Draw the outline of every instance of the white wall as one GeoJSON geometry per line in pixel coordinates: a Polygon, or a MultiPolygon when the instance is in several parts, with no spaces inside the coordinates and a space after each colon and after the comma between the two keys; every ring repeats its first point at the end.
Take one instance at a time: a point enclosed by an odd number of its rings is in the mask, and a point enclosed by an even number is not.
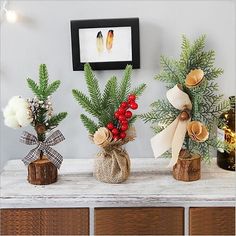
{"type": "MultiPolygon", "coordinates": [[[[32,95],[26,85],[26,78],[30,77],[34,79],[38,79],[38,64],[46,63],[52,80],[58,79],[62,81],[62,85],[52,98],[57,111],[69,111],[69,117],[59,127],[66,137],[66,141],[58,145],[57,149],[67,158],[93,158],[98,148],[87,139],[87,132],[79,120],[79,115],[82,110],[75,102],[71,95],[71,88],[78,88],[85,91],[86,87],[83,77],[83,72],[73,71],[72,67],[70,33],[70,20],[106,18],[139,17],[140,21],[141,55],[141,69],[133,71],[133,84],[145,82],[149,86],[140,102],[140,113],[149,110],[148,105],[158,98],[165,97],[165,88],[163,83],[154,81],[153,77],[160,71],[159,59],[161,54],[177,57],[180,51],[181,34],[185,34],[192,40],[202,34],[207,34],[207,49],[216,49],[216,65],[224,68],[225,72],[219,80],[221,91],[227,96],[235,94],[235,5],[233,1],[197,1],[11,1],[8,7],[18,11],[21,15],[20,21],[15,24],[10,24],[6,22],[1,22],[1,107],[5,106],[9,98],[14,95],[20,95],[28,97],[32,95]]],[[[29,151],[29,147],[18,142],[22,130],[13,130],[4,126],[1,114],[1,164],[10,159],[21,158],[29,151]]],[[[149,141],[153,134],[148,125],[139,120],[136,124],[138,137],[136,141],[126,145],[131,157],[148,157],[153,156],[149,141]]],[[[106,80],[112,75],[122,76],[122,71],[101,71],[96,73],[103,87],[106,80]]],[[[30,126],[28,130],[32,130],[30,126]]]]}

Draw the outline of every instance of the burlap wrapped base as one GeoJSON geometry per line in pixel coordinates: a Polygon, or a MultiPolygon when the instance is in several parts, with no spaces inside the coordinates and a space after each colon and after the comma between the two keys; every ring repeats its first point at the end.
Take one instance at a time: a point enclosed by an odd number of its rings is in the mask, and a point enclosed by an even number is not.
{"type": "Polygon", "coordinates": [[[114,149],[110,149],[110,150],[103,149],[97,156],[95,160],[95,162],[94,175],[97,180],[107,183],[112,183],[114,184],[123,182],[128,179],[128,178],[130,174],[130,159],[128,154],[126,150],[121,147],[114,147],[114,149]]]}

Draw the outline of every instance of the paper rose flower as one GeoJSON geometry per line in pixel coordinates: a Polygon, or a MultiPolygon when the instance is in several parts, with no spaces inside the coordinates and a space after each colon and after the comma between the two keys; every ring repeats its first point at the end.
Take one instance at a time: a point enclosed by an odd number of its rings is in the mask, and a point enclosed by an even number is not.
{"type": "Polygon", "coordinates": [[[27,100],[26,100],[19,96],[13,96],[9,101],[7,105],[3,110],[4,120],[5,125],[11,128],[17,129],[18,128],[24,127],[28,125],[32,122],[33,118],[32,117],[32,113],[30,109],[30,105],[27,100]]]}
{"type": "Polygon", "coordinates": [[[95,133],[93,137],[93,140],[96,145],[102,146],[102,147],[107,145],[107,144],[111,142],[112,138],[112,133],[105,127],[100,127],[95,133]]]}
{"type": "Polygon", "coordinates": [[[186,77],[185,83],[188,88],[189,86],[189,88],[197,86],[203,79],[204,78],[204,74],[203,70],[199,69],[193,69],[195,70],[191,70],[189,74],[186,77]]]}
{"type": "Polygon", "coordinates": [[[196,141],[197,142],[203,142],[207,140],[209,136],[209,133],[205,125],[198,121],[192,121],[188,124],[187,128],[188,134],[192,140],[196,141]]]}

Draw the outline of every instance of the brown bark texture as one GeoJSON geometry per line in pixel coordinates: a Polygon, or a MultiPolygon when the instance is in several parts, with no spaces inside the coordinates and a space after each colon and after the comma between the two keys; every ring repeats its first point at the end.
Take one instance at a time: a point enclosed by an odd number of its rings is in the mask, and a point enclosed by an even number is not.
{"type": "Polygon", "coordinates": [[[176,180],[185,181],[195,181],[200,179],[201,175],[201,159],[200,155],[196,154],[194,155],[188,156],[188,159],[186,156],[180,155],[176,164],[174,165],[173,170],[173,176],[176,180]]]}
{"type": "Polygon", "coordinates": [[[35,185],[47,185],[53,183],[57,181],[57,177],[58,173],[57,169],[53,163],[48,160],[46,156],[43,156],[42,159],[39,159],[33,162],[28,165],[28,182],[35,185]]]}

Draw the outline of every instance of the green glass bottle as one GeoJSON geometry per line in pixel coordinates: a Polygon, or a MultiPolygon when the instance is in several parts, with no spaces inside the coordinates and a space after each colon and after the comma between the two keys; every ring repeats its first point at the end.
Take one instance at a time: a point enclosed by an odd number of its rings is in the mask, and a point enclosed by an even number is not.
{"type": "Polygon", "coordinates": [[[222,149],[218,149],[217,152],[217,165],[222,168],[228,170],[235,171],[235,146],[236,142],[235,129],[235,96],[231,96],[230,98],[229,96],[230,102],[230,110],[227,111],[220,115],[220,120],[219,125],[217,130],[218,138],[222,140],[222,141],[226,141],[230,145],[231,149],[229,153],[222,149]]]}

